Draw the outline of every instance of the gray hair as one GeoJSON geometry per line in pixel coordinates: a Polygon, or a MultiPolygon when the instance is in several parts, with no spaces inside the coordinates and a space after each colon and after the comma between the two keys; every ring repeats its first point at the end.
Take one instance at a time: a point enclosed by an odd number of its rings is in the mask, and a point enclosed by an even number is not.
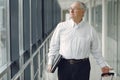
{"type": "Polygon", "coordinates": [[[80,4],[80,8],[82,8],[85,12],[87,8],[87,6],[85,4],[85,3],[78,1],[75,2],[80,4]]]}

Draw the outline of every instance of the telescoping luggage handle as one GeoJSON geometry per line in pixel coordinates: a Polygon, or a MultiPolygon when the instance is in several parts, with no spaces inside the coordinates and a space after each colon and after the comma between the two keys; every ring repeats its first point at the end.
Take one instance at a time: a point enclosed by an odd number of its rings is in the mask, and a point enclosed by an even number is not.
{"type": "Polygon", "coordinates": [[[110,76],[114,76],[114,73],[110,72],[111,73],[102,73],[101,76],[104,77],[106,75],[110,76]]]}
{"type": "Polygon", "coordinates": [[[112,76],[111,79],[112,80],[113,80],[113,75],[114,77],[115,73],[111,72],[107,73],[102,73],[101,75],[101,80],[102,80],[102,76],[103,77],[107,75],[108,76],[112,76]]]}

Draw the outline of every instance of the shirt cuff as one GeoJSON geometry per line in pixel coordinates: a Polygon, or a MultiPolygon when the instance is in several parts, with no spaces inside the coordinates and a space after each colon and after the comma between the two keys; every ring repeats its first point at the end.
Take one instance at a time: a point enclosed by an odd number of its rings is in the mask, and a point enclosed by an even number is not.
{"type": "Polygon", "coordinates": [[[53,61],[53,57],[49,57],[48,61],[48,65],[52,65],[53,61]]]}
{"type": "Polygon", "coordinates": [[[105,63],[101,63],[100,66],[102,68],[106,66],[110,67],[106,62],[105,63]]]}

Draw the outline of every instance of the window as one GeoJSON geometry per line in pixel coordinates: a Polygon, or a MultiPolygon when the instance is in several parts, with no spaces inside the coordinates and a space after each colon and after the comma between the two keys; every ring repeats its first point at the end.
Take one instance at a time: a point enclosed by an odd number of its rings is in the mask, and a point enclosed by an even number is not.
{"type": "Polygon", "coordinates": [[[94,22],[95,20],[95,25],[94,25],[96,29],[99,33],[102,33],[102,6],[101,5],[97,5],[95,8],[95,18],[94,22]]]}
{"type": "Polygon", "coordinates": [[[5,13],[4,15],[5,11],[5,8],[3,4],[4,0],[1,1],[1,0],[0,1],[0,67],[4,65],[6,62],[7,64],[7,43],[6,45],[7,39],[7,35],[6,37],[7,33],[7,29],[5,25],[5,13]]]}
{"type": "Polygon", "coordinates": [[[118,62],[117,61],[117,57],[118,53],[119,53],[117,49],[118,49],[118,39],[117,41],[118,36],[117,38],[118,32],[119,32],[117,28],[118,28],[117,23],[118,19],[117,21],[117,13],[118,15],[117,6],[117,0],[107,0],[107,5],[108,3],[107,8],[107,14],[108,12],[107,17],[107,30],[106,43],[107,49],[106,47],[107,51],[106,49],[107,53],[106,52],[105,56],[109,64],[114,68],[116,72],[118,71],[117,68],[118,62]]]}
{"type": "MultiPolygon", "coordinates": [[[[7,0],[0,0],[0,71],[2,71],[6,69],[7,68],[7,64],[9,61],[9,54],[10,52],[8,48],[9,48],[9,47],[8,43],[9,44],[8,40],[9,41],[8,35],[9,29],[8,31],[9,27],[8,25],[7,27],[8,23],[8,17],[7,13],[8,15],[7,11],[8,9],[7,8],[8,4],[7,6],[7,0]]],[[[8,80],[7,76],[9,76],[6,72],[5,75],[1,78],[0,79],[3,80],[8,80]]]]}
{"type": "Polygon", "coordinates": [[[92,17],[91,23],[95,28],[97,31],[98,32],[101,34],[102,32],[102,1],[100,0],[96,0],[93,2],[94,6],[92,6],[92,14],[91,19],[92,17]]]}
{"type": "Polygon", "coordinates": [[[118,19],[118,25],[117,23],[118,27],[117,25],[118,29],[117,28],[118,32],[117,30],[118,34],[118,46],[117,50],[118,48],[117,59],[117,71],[119,72],[117,72],[120,77],[120,0],[118,0],[117,4],[118,6],[117,11],[118,9],[118,17],[116,14],[117,21],[118,19]]]}

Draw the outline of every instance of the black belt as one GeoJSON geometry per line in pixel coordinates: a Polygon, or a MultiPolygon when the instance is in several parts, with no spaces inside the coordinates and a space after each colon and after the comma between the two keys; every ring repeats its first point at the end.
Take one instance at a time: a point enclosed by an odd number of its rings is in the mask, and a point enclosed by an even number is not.
{"type": "Polygon", "coordinates": [[[74,64],[82,62],[89,60],[89,58],[79,59],[65,59],[63,58],[62,60],[67,62],[71,64],[74,64]]]}

